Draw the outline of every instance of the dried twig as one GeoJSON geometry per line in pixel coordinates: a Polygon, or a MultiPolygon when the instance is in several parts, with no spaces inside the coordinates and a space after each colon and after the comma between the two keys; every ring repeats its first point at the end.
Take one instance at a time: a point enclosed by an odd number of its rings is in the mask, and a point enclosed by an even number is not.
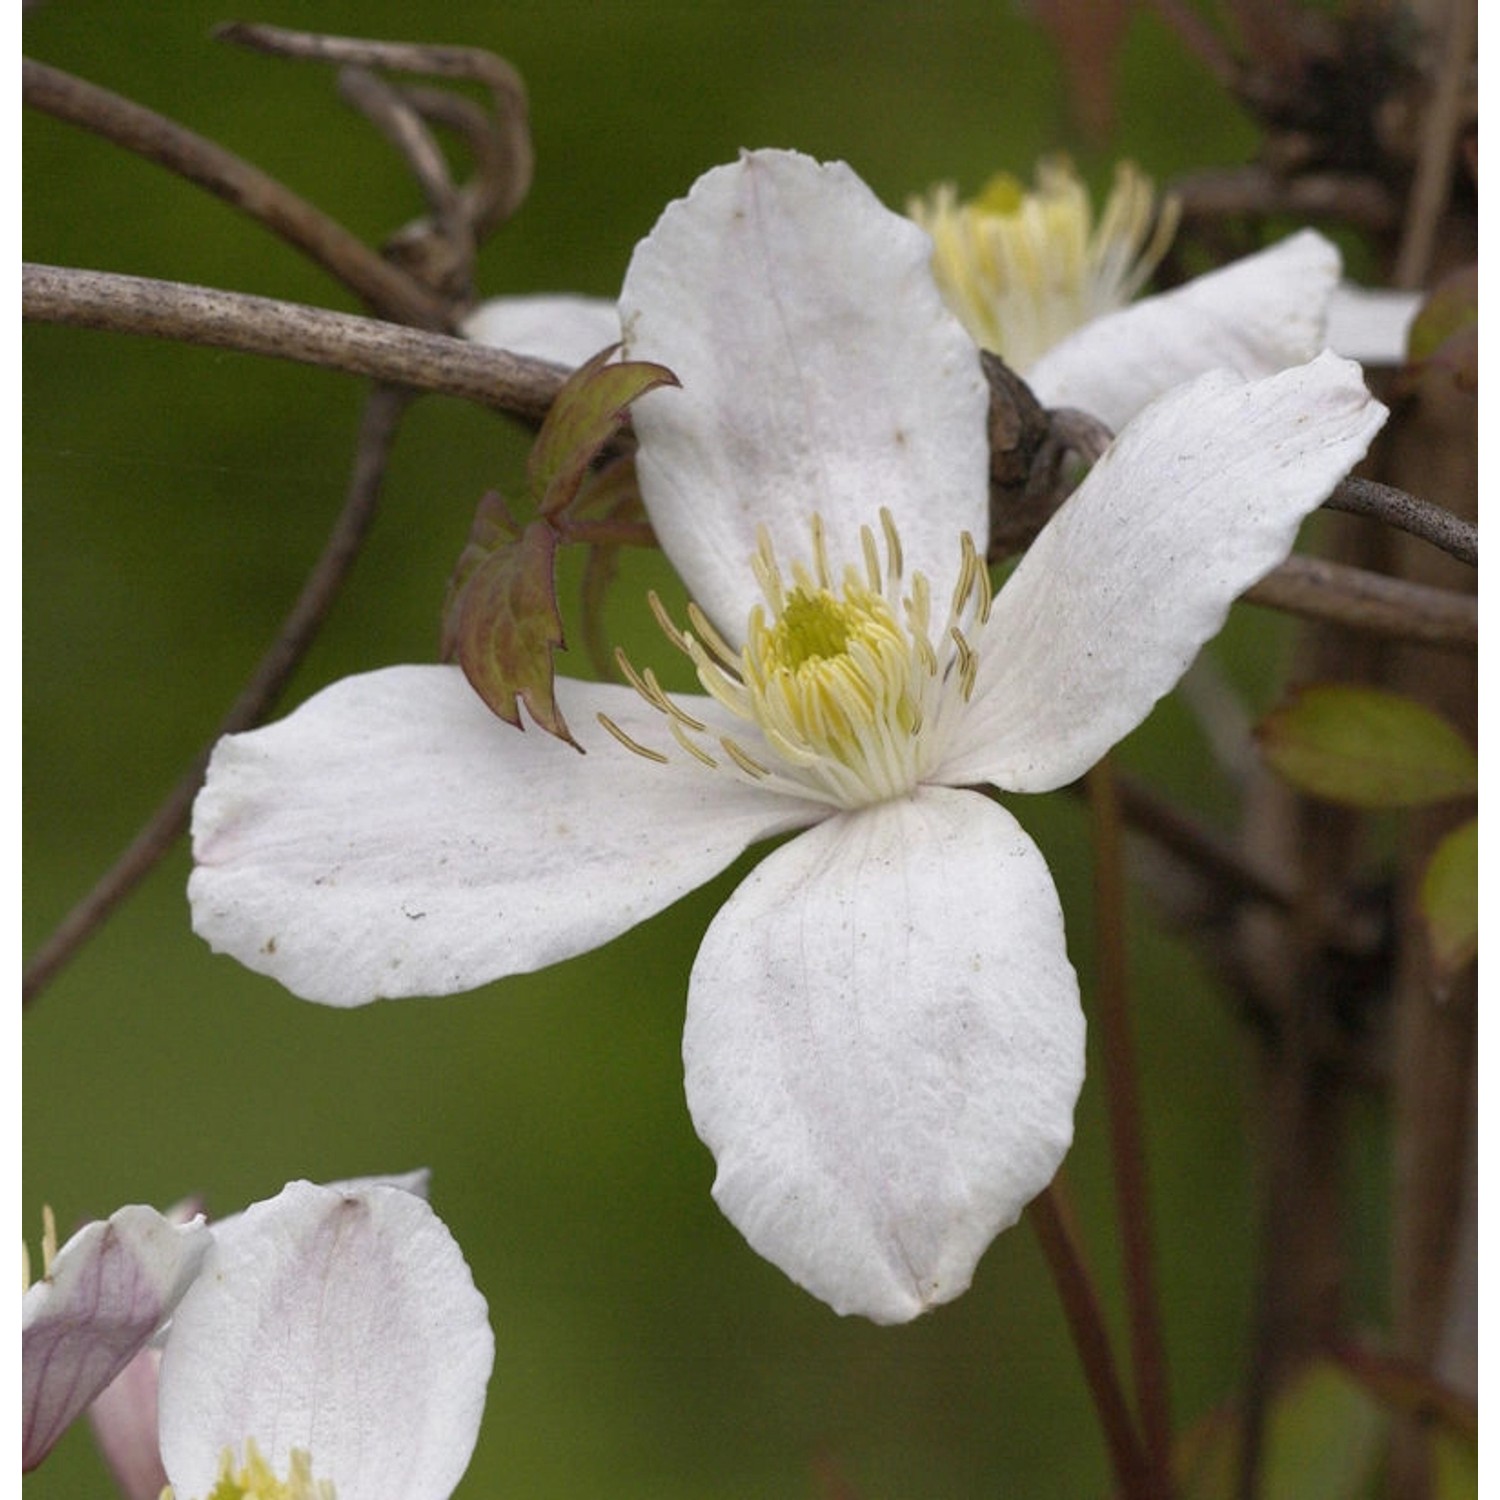
{"type": "Polygon", "coordinates": [[[1291,557],[1243,596],[1246,601],[1365,632],[1471,654],[1477,653],[1478,607],[1473,596],[1393,578],[1344,564],[1299,554],[1291,557]]]}
{"type": "Polygon", "coordinates": [[[1465,107],[1474,59],[1478,7],[1473,0],[1456,0],[1448,5],[1442,58],[1425,121],[1392,281],[1399,287],[1418,288],[1426,283],[1431,267],[1438,234],[1452,187],[1457,142],[1465,122],[1465,107]]]}
{"type": "Polygon", "coordinates": [[[449,328],[453,321],[447,305],[399,267],[387,261],[334,220],[265,173],[230,152],[154,111],[61,71],[28,59],[23,72],[25,102],[54,116],[80,126],[188,178],[243,211],[321,265],[374,311],[396,321],[431,329],[449,328]]]}
{"type": "Polygon", "coordinates": [[[112,273],[30,265],[23,267],[23,313],[27,318],[171,339],[288,359],[474,401],[539,424],[568,374],[564,368],[440,334],[270,299],[112,273]]]}
{"type": "Polygon", "coordinates": [[[1452,512],[1392,486],[1361,478],[1344,480],[1324,503],[1324,508],[1371,517],[1430,543],[1461,562],[1477,568],[1477,527],[1452,512]]]}
{"type": "Polygon", "coordinates": [[[1356,227],[1379,236],[1392,231],[1400,221],[1400,201],[1375,178],[1346,172],[1322,171],[1286,176],[1259,163],[1231,169],[1212,169],[1184,175],[1168,183],[1168,190],[1180,203],[1184,227],[1247,218],[1287,217],[1299,221],[1332,222],[1356,227]]]}
{"type": "MultiPolygon", "coordinates": [[[[476,202],[485,205],[474,221],[480,237],[511,214],[524,198],[532,180],[533,158],[529,132],[529,107],[524,83],[516,70],[498,56],[482,48],[382,41],[322,35],[251,23],[232,23],[216,29],[217,38],[277,56],[321,61],[339,65],[412,73],[480,83],[491,91],[495,116],[482,149],[476,149],[476,202]]],[[[448,115],[447,123],[455,123],[448,106],[438,106],[432,116],[448,115]]],[[[411,99],[420,112],[429,112],[414,93],[411,99]]]]}

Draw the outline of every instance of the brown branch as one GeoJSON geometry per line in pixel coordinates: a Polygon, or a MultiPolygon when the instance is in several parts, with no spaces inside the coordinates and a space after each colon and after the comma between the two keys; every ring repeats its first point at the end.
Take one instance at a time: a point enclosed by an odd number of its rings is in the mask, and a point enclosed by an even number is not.
{"type": "Polygon", "coordinates": [[[474,401],[539,424],[568,374],[565,368],[448,336],[266,298],[104,272],[30,265],[23,266],[23,315],[31,319],[164,338],[287,359],[474,401]]]}
{"type": "Polygon", "coordinates": [[[1058,1294],[1102,1428],[1120,1494],[1127,1500],[1165,1500],[1156,1486],[1124,1396],[1097,1292],[1081,1251],[1070,1207],[1063,1195],[1063,1180],[1061,1174],[1027,1206],[1026,1218],[1038,1240],[1058,1294]]]}
{"type": "Polygon", "coordinates": [[[1247,601],[1364,632],[1471,654],[1477,653],[1478,609],[1475,598],[1448,590],[1405,581],[1336,562],[1298,554],[1291,557],[1242,596],[1247,601]]]}
{"type": "Polygon", "coordinates": [[[1371,517],[1430,543],[1461,562],[1477,568],[1477,527],[1450,511],[1392,486],[1361,478],[1344,480],[1324,503],[1324,508],[1371,517]]]}
{"type": "Polygon", "coordinates": [[[1228,93],[1235,93],[1242,74],[1242,67],[1217,32],[1196,12],[1180,0],[1152,0],[1152,5],[1167,26],[1175,32],[1182,43],[1202,64],[1215,82],[1228,93]]]}
{"type": "Polygon", "coordinates": [[[1450,0],[1442,59],[1435,92],[1427,111],[1399,249],[1392,277],[1395,286],[1413,289],[1424,286],[1431,268],[1439,228],[1452,188],[1456,142],[1463,127],[1465,102],[1474,55],[1478,7],[1474,0],[1450,0]]]}
{"type": "Polygon", "coordinates": [[[203,749],[122,854],[42,944],[26,966],[23,978],[23,1005],[29,1003],[162,858],[185,829],[213,747],[220,736],[246,729],[264,721],[310,646],[357,554],[373,519],[390,450],[410,393],[389,387],[376,387],[367,401],[346,498],[323,549],[281,627],[251,677],[226,714],[209,745],[203,749]]]}
{"type": "Polygon", "coordinates": [[[417,89],[402,90],[418,112],[463,133],[475,156],[476,174],[463,191],[473,198],[473,228],[480,239],[515,211],[529,190],[535,165],[529,130],[529,106],[524,83],[515,69],[497,55],[480,48],[368,40],[299,32],[262,24],[233,23],[217,28],[216,38],[279,57],[320,61],[343,66],[406,72],[480,83],[489,89],[494,103],[494,118],[479,117],[459,98],[417,89]]]}
{"type": "Polygon", "coordinates": [[[60,119],[82,127],[184,176],[242,211],[326,269],[374,311],[397,322],[433,329],[447,329],[453,320],[446,304],[398,267],[390,263],[331,218],[253,165],[171,120],[129,100],[59,70],[27,59],[23,71],[23,101],[60,119]]]}
{"type": "Polygon", "coordinates": [[[417,182],[429,209],[429,217],[417,221],[385,244],[386,253],[448,299],[465,305],[473,298],[473,271],[478,243],[467,200],[454,185],[445,155],[424,120],[402,91],[363,67],[347,66],[339,74],[340,95],[355,106],[396,149],[417,182]]]}
{"type": "Polygon", "coordinates": [[[1085,778],[1094,846],[1095,933],[1097,1013],[1102,1036],[1108,1118],[1137,1407],[1148,1459],[1158,1483],[1166,1489],[1170,1476],[1171,1429],[1166,1360],[1150,1226],[1148,1175],[1138,1089],[1138,1075],[1131,1021],[1122,809],[1109,756],[1104,756],[1085,778]]]}
{"type": "Polygon", "coordinates": [[[1258,164],[1231,169],[1211,169],[1185,175],[1168,183],[1168,189],[1180,203],[1184,225],[1220,222],[1225,219],[1278,217],[1348,224],[1374,234],[1387,234],[1400,223],[1400,204],[1387,188],[1372,177],[1339,172],[1307,172],[1287,177],[1258,164]]]}

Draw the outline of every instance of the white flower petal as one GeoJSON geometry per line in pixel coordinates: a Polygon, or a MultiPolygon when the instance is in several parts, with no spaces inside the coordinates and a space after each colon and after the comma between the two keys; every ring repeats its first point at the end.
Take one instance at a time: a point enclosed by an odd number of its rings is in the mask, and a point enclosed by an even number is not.
{"type": "MultiPolygon", "coordinates": [[[[424,1199],[429,1197],[431,1171],[427,1168],[420,1168],[404,1174],[381,1174],[334,1180],[320,1186],[343,1193],[357,1193],[369,1187],[386,1186],[398,1188],[424,1199]]],[[[236,1239],[243,1230],[247,1210],[242,1210],[211,1221],[210,1227],[215,1243],[222,1248],[227,1245],[232,1248],[236,1239]]]]}
{"type": "Polygon", "coordinates": [[[1328,344],[1335,352],[1368,365],[1401,366],[1406,360],[1408,332],[1424,300],[1425,293],[1386,289],[1372,289],[1343,281],[1333,290],[1328,309],[1328,344]]]}
{"type": "Polygon", "coordinates": [[[477,305],[464,321],[461,331],[467,339],[514,353],[576,367],[620,339],[619,315],[613,301],[566,294],[500,297],[477,305]]]}
{"type": "Polygon", "coordinates": [[[22,1297],[23,1470],[38,1465],[68,1426],[148,1342],[188,1288],[212,1240],[201,1218],[177,1226],[148,1206],[132,1205],[85,1226],[59,1250],[45,1279],[30,1285],[22,1297]]]}
{"type": "Polygon", "coordinates": [[[1024,375],[1039,400],[1048,407],[1073,407],[1092,414],[1116,432],[1152,400],[1173,387],[1213,369],[1229,369],[1246,378],[1258,378],[1309,360],[1326,346],[1326,306],[1341,263],[1335,246],[1309,229],[1164,294],[1142,300],[1091,323],[1047,352],[1024,375]]]}
{"type": "Polygon", "coordinates": [[[1004,808],[973,792],[924,787],[912,796],[836,817],[775,850],[744,882],[712,923],[693,968],[684,1044],[687,1096],[697,1129],[718,1160],[715,1199],[755,1249],[836,1310],[898,1323],[963,1292],[985,1247],[1051,1179],[1071,1141],[1073,1109],[1082,1080],[1084,1025],[1055,889],[1040,853],[1004,808]]]}
{"type": "MultiPolygon", "coordinates": [[[[753,841],[802,825],[821,814],[811,805],[766,793],[693,764],[652,765],[622,748],[593,719],[601,709],[641,742],[673,744],[659,717],[629,689],[558,679],[558,700],[587,755],[531,727],[523,734],[492,716],[455,667],[394,667],[336,683],[275,725],[220,741],[194,812],[195,869],[189,887],[195,930],[213,945],[306,998],[341,1006],[383,997],[452,993],[588,951],[660,910],[722,869],[753,841]]],[[[700,716],[715,717],[717,706],[684,698],[700,716]]]]}
{"type": "Polygon", "coordinates": [[[949,784],[985,780],[1009,791],[1040,792],[1071,782],[1140,722],[1187,668],[1200,646],[1221,628],[1232,600],[1288,556],[1301,521],[1361,457],[1388,413],[1366,390],[1358,366],[1328,352],[1306,365],[1248,385],[1226,372],[1213,373],[1163,398],[1131,423],[1041,533],[1001,591],[978,644],[981,662],[974,696],[937,774],[949,784]]]}
{"type": "Polygon", "coordinates": [[[910,569],[925,570],[941,600],[957,570],[960,530],[983,536],[987,513],[987,390],[972,342],[943,304],[930,272],[931,241],[908,220],[887,210],[844,163],[822,164],[791,152],[762,151],[700,177],[687,198],[671,204],[632,258],[621,299],[626,358],[661,361],[678,375],[683,388],[650,393],[631,408],[641,443],[637,466],[652,525],[690,591],[731,642],[740,643],[758,590],[750,567],[758,526],[765,525],[783,562],[809,554],[809,518],[816,510],[827,522],[831,557],[856,560],[860,524],[876,527],[881,506],[893,511],[910,569]]]}
{"type": "Polygon", "coordinates": [[[293,1448],[310,1452],[315,1478],[332,1480],[340,1500],[445,1500],[464,1473],[477,1435],[494,1354],[487,1309],[455,1240],[423,1199],[397,1188],[376,1186],[345,1192],[300,1182],[245,1212],[244,1229],[231,1244],[217,1243],[196,1286],[179,1305],[164,1355],[160,1380],[160,1436],[163,1461],[178,1496],[202,1496],[213,1487],[221,1453],[231,1448],[240,1460],[252,1440],[276,1472],[285,1474],[293,1448]]]}

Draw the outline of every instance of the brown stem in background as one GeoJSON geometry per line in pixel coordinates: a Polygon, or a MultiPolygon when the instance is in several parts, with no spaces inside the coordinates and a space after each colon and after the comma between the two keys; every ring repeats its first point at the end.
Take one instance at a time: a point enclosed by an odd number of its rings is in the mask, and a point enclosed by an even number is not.
{"type": "Polygon", "coordinates": [[[387,261],[334,220],[265,173],[230,152],[154,111],[57,69],[26,59],[23,74],[23,101],[62,120],[80,126],[186,177],[244,212],[319,264],[375,311],[395,321],[432,329],[446,329],[452,320],[447,305],[401,269],[387,261]]]}
{"type": "Polygon", "coordinates": [[[1062,1173],[1027,1206],[1026,1217],[1039,1242],[1073,1338],[1107,1446],[1119,1493],[1126,1500],[1166,1500],[1166,1491],[1158,1486],[1135,1428],[1120,1380],[1098,1295],[1080,1247],[1074,1217],[1066,1197],[1062,1173]]]}
{"type": "Polygon", "coordinates": [[[1118,1225],[1120,1234],[1137,1404],[1148,1457],[1159,1486],[1169,1489],[1172,1437],[1165,1353],[1151,1239],[1146,1157],[1137,1086],[1138,1074],[1131,1028],[1122,813],[1107,755],[1085,777],[1092,814],[1098,1013],[1102,1035],[1118,1225]]]}
{"type": "Polygon", "coordinates": [[[1448,7],[1442,60],[1436,75],[1436,86],[1425,120],[1413,183],[1408,197],[1402,239],[1391,278],[1397,287],[1418,288],[1426,283],[1432,264],[1439,228],[1448,204],[1453,178],[1457,142],[1464,123],[1465,97],[1475,50],[1478,5],[1474,0],[1452,0],[1448,7]]]}
{"type": "Polygon", "coordinates": [[[27,318],[164,338],[287,359],[471,400],[539,424],[569,373],[562,367],[440,334],[265,298],[112,273],[30,265],[23,266],[23,313],[27,318]]]}
{"type": "Polygon", "coordinates": [[[1184,45],[1203,65],[1206,71],[1227,94],[1235,95],[1241,75],[1241,66],[1215,30],[1195,11],[1180,0],[1151,0],[1152,6],[1184,45]]]}
{"type": "Polygon", "coordinates": [[[386,386],[376,386],[366,404],[346,498],[323,549],[266,653],[222,720],[214,736],[113,865],[40,946],[26,966],[23,979],[23,1005],[34,999],[88,938],[168,852],[186,827],[214,744],[220,736],[252,727],[265,719],[311,645],[359,551],[373,519],[393,441],[412,393],[386,386]]]}
{"type": "Polygon", "coordinates": [[[1258,163],[1230,169],[1206,169],[1171,180],[1166,189],[1179,201],[1184,225],[1203,226],[1241,218],[1285,217],[1300,221],[1321,221],[1347,225],[1379,236],[1390,232],[1399,224],[1400,204],[1387,187],[1371,177],[1330,171],[1306,172],[1290,178],[1258,163]]]}
{"type": "Polygon", "coordinates": [[[1478,612],[1474,598],[1450,590],[1410,582],[1325,559],[1295,554],[1242,596],[1247,601],[1367,633],[1434,646],[1469,655],[1477,654],[1478,612]]]}

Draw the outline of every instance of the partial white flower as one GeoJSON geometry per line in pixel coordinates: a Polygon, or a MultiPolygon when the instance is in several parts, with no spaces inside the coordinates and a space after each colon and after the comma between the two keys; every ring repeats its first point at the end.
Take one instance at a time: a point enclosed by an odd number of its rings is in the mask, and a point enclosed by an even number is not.
{"type": "Polygon", "coordinates": [[[39,1465],[66,1428],[150,1341],[189,1287],[210,1244],[210,1235],[201,1216],[186,1224],[175,1224],[149,1207],[134,1205],[119,1209],[106,1220],[86,1224],[53,1255],[49,1242],[44,1248],[44,1278],[25,1287],[22,1298],[23,1471],[39,1465]]]}
{"type": "Polygon", "coordinates": [[[1113,187],[1097,224],[1087,190],[1065,157],[1048,157],[1038,164],[1036,187],[1029,192],[1011,173],[998,173],[973,200],[961,200],[951,182],[908,204],[909,215],[933,237],[933,272],[948,303],[980,346],[1002,356],[1015,370],[1028,370],[1045,352],[1080,327],[1131,302],[1168,249],[1178,223],[1178,205],[1173,198],[1158,201],[1151,181],[1129,161],[1117,165],[1113,187]]]}
{"type": "Polygon", "coordinates": [[[987,391],[972,341],[938,296],[927,235],[882,207],[848,167],[762,151],[704,176],[635,250],[621,300],[626,356],[668,364],[683,384],[637,402],[638,474],[653,528],[696,599],[686,630],[656,613],[707,692],[669,696],[649,671],[633,687],[558,681],[558,702],[588,754],[536,732],[518,734],[489,715],[456,667],[398,667],[336,683],[279,724],[220,742],[194,815],[193,922],[212,945],[318,1002],[353,1006],[383,996],[453,993],[601,945],[723,869],[750,843],[799,828],[731,896],[706,933],[691,979],[683,1050],[689,1108],[718,1165],[714,1196],[756,1249],[837,1310],[900,1322],[961,1293],[986,1245],[1050,1179],[1068,1146],[1083,1069],[1083,1021],[1056,893],[1041,855],[1010,813],[983,789],[1042,792],[1073,779],[1146,715],[1222,622],[1232,600],[1287,555],[1300,522],[1359,457],[1385,416],[1351,364],[1329,355],[1260,382],[1221,373],[1182,388],[1144,412],[1088,475],[994,599],[980,558],[988,507],[987,391]]]}
{"type": "Polygon", "coordinates": [[[161,1455],[178,1500],[207,1496],[222,1473],[302,1474],[303,1488],[312,1493],[310,1481],[330,1483],[339,1500],[447,1500],[468,1465],[480,1424],[494,1350],[487,1309],[454,1238],[422,1198],[387,1184],[324,1188],[300,1181],[245,1212],[231,1235],[217,1237],[197,1280],[177,1308],[162,1358],[159,1395],[161,1455]]]}
{"type": "Polygon", "coordinates": [[[1426,293],[1380,288],[1369,288],[1343,281],[1335,290],[1329,305],[1327,338],[1331,348],[1368,366],[1401,366],[1406,360],[1408,335],[1425,297],[1426,293]]]}
{"type": "MultiPolygon", "coordinates": [[[[28,1469],[41,1461],[66,1426],[86,1407],[99,1447],[122,1493],[136,1500],[156,1500],[167,1481],[158,1443],[158,1394],[162,1349],[176,1323],[170,1314],[196,1279],[207,1272],[211,1247],[236,1258],[256,1241],[258,1221],[242,1211],[207,1225],[198,1203],[193,1199],[162,1213],[137,1205],[118,1210],[108,1221],[88,1225],[57,1252],[50,1213],[43,1242],[45,1279],[23,1290],[23,1460],[28,1469]]],[[[426,1197],[430,1173],[421,1169],[407,1174],[350,1179],[314,1191],[356,1199],[375,1188],[426,1197]]]]}
{"type": "Polygon", "coordinates": [[[910,213],[934,238],[934,272],[945,296],[980,346],[998,354],[1022,375],[1043,405],[1086,410],[1116,431],[1159,394],[1212,369],[1227,369],[1254,379],[1307,361],[1328,346],[1355,356],[1328,337],[1329,302],[1338,281],[1340,258],[1334,245],[1313,231],[1302,231],[1267,249],[1156,297],[1133,301],[1168,246],[1177,224],[1177,206],[1170,197],[1157,203],[1150,181],[1124,162],[1096,226],[1086,190],[1065,160],[1043,161],[1034,191],[1003,175],[972,201],[961,202],[949,184],[910,204],[910,213]]]}
{"type": "Polygon", "coordinates": [[[571,294],[502,296],[477,305],[464,321],[461,332],[469,339],[519,355],[550,360],[576,368],[620,338],[618,314],[614,302],[571,294]]]}

